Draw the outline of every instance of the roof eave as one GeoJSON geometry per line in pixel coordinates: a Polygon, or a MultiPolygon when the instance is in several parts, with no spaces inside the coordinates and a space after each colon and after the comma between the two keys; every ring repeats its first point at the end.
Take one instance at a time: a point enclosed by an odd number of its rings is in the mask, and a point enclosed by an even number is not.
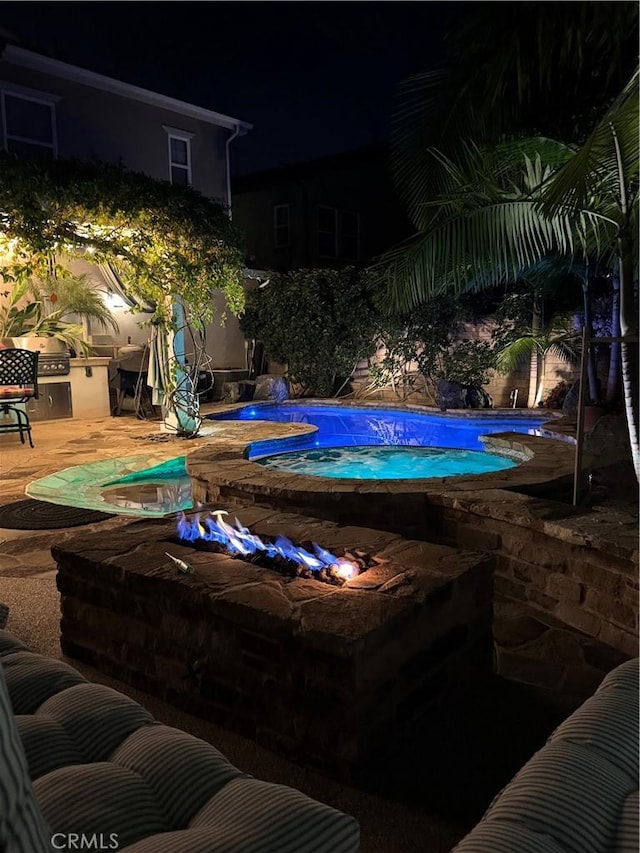
{"type": "Polygon", "coordinates": [[[241,135],[252,129],[253,125],[247,122],[139,87],[99,74],[77,66],[47,57],[9,43],[2,52],[2,58],[9,63],[41,72],[145,103],[212,124],[239,131],[241,135]]]}

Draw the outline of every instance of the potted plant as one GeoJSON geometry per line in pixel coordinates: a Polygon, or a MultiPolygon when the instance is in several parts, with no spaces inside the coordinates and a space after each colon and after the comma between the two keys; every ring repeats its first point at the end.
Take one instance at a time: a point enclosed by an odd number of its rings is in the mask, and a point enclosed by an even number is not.
{"type": "Polygon", "coordinates": [[[91,349],[84,339],[82,321],[95,321],[102,328],[110,328],[117,332],[117,323],[86,275],[66,275],[62,278],[49,278],[43,281],[26,278],[21,278],[14,282],[12,289],[3,293],[6,301],[0,309],[0,339],[11,339],[14,345],[26,349],[39,349],[46,351],[67,349],[86,356],[90,354],[91,349]]]}

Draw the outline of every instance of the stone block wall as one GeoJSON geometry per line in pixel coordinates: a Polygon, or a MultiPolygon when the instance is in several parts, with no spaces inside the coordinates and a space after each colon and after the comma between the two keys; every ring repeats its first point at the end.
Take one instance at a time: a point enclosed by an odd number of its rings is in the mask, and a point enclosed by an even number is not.
{"type": "Polygon", "coordinates": [[[74,539],[54,548],[61,598],[63,651],[137,687],[231,729],[289,757],[348,780],[374,757],[381,733],[387,742],[444,700],[449,684],[469,666],[491,672],[491,564],[483,556],[357,528],[340,529],[323,522],[251,508],[238,513],[257,535],[279,532],[299,542],[312,537],[334,552],[342,545],[375,552],[380,563],[340,588],[301,578],[285,579],[275,573],[222,554],[197,551],[171,541],[173,526],[141,522],[103,536],[74,539]],[[167,562],[165,550],[190,563],[196,571],[183,575],[167,562]]]}
{"type": "Polygon", "coordinates": [[[508,599],[523,602],[594,638],[631,656],[638,654],[638,569],[632,550],[609,541],[596,543],[577,528],[556,525],[535,515],[549,502],[521,495],[487,498],[487,494],[438,494],[369,492],[365,495],[346,492],[322,492],[309,496],[289,496],[284,489],[269,495],[248,492],[240,486],[218,487],[214,503],[224,506],[237,500],[255,500],[257,504],[313,514],[341,524],[354,524],[395,532],[407,537],[494,554],[495,593],[508,599]]]}

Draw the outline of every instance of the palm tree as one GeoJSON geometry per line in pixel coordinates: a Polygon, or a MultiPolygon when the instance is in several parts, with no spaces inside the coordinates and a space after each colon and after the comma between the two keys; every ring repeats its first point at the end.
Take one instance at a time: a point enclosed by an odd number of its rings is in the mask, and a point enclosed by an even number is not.
{"type": "Polygon", "coordinates": [[[640,450],[638,430],[638,315],[634,295],[634,274],[637,270],[638,254],[638,200],[640,167],[639,88],[639,71],[637,70],[628,84],[578,152],[557,174],[544,192],[543,213],[551,218],[570,216],[580,228],[586,215],[597,214],[611,242],[602,246],[602,255],[612,254],[619,280],[621,349],[621,358],[625,409],[633,458],[637,476],[640,481],[640,450]]]}
{"type": "Polygon", "coordinates": [[[583,142],[628,79],[637,62],[638,6],[632,2],[605,3],[599,2],[558,3],[522,2],[514,4],[479,3],[466,10],[446,39],[447,55],[444,67],[416,74],[401,83],[392,120],[392,167],[398,191],[416,228],[423,228],[424,201],[449,190],[447,175],[429,153],[435,148],[455,160],[471,137],[480,146],[492,145],[506,138],[539,136],[583,142]]]}
{"type": "Polygon", "coordinates": [[[638,71],[577,153],[560,143],[540,139],[520,140],[485,151],[467,144],[461,166],[437,151],[430,152],[443,168],[451,189],[424,206],[423,228],[413,239],[385,254],[378,268],[384,275],[387,305],[403,311],[447,287],[462,289],[471,279],[480,287],[516,280],[530,266],[556,253],[583,261],[594,256],[611,267],[617,259],[620,272],[620,317],[625,404],[634,464],[640,480],[636,395],[631,343],[637,335],[637,318],[634,308],[633,285],[634,261],[637,256],[637,230],[639,149],[638,118],[638,71]]]}
{"type": "Polygon", "coordinates": [[[575,364],[580,358],[579,338],[575,330],[570,327],[570,317],[557,317],[545,328],[522,335],[502,348],[497,355],[497,370],[502,373],[511,373],[538,356],[541,362],[541,368],[537,376],[537,385],[532,403],[536,407],[543,401],[543,379],[545,375],[547,357],[552,355],[569,364],[575,364]]]}

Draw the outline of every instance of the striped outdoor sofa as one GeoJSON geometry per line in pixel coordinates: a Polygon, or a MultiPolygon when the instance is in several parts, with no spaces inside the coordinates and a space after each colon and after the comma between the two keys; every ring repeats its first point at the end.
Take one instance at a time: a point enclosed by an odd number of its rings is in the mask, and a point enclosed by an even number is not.
{"type": "Polygon", "coordinates": [[[607,675],[594,695],[590,698],[558,727],[541,750],[537,752],[495,799],[479,823],[454,849],[453,853],[636,853],[640,850],[638,776],[639,754],[639,660],[635,659],[622,664],[607,675]]]}
{"type": "Polygon", "coordinates": [[[116,850],[125,853],[358,853],[360,828],[353,818],[285,786],[266,783],[242,773],[209,743],[156,721],[141,705],[109,687],[88,682],[78,671],[64,663],[31,652],[6,630],[0,630],[0,850],[4,853],[40,853],[67,850],[116,850]]]}

